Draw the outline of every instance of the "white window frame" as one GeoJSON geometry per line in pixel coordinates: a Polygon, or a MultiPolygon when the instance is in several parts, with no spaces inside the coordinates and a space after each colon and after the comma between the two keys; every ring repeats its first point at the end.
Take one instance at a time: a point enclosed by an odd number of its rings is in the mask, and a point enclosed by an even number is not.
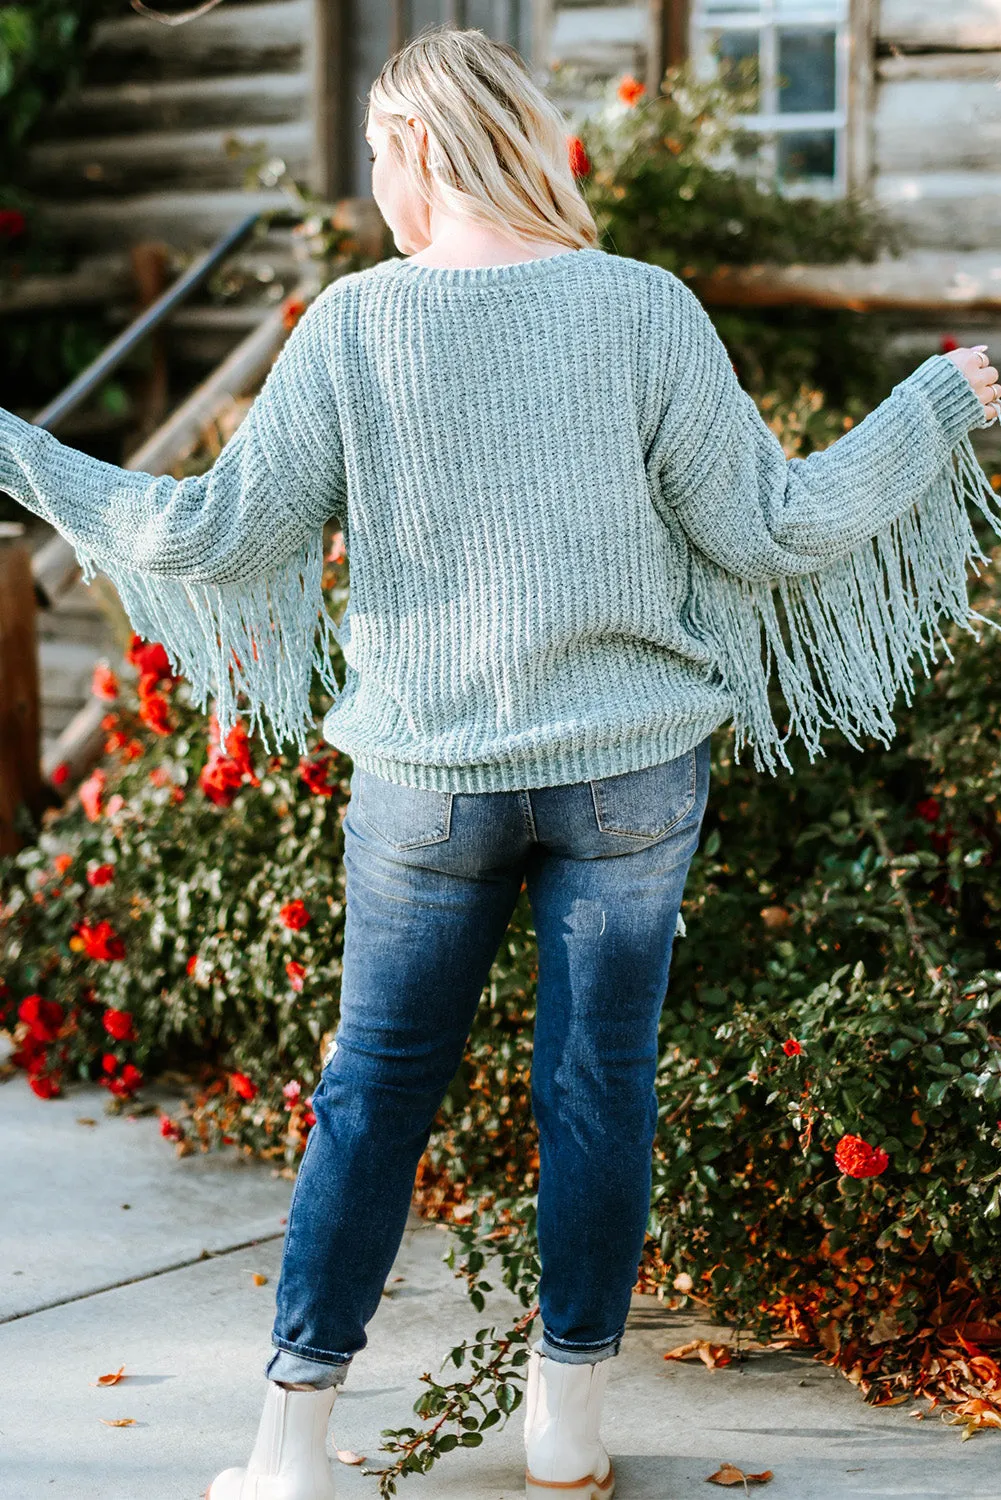
{"type": "Polygon", "coordinates": [[[779,182],[781,192],[791,197],[803,195],[832,198],[844,196],[856,175],[851,126],[853,55],[861,38],[853,34],[854,8],[850,0],[803,0],[795,5],[774,0],[759,0],[752,6],[707,9],[706,0],[693,0],[690,18],[690,52],[697,76],[708,79],[714,76],[715,64],[709,43],[709,32],[725,30],[759,30],[759,86],[760,108],[757,113],[737,116],[735,121],[747,130],[762,133],[756,162],[760,179],[772,185],[778,182],[778,135],[792,131],[823,129],[834,132],[834,171],[832,177],[779,182]],[[812,26],[835,33],[835,109],[812,112],[779,112],[778,63],[778,28],[788,26],[812,26]]]}

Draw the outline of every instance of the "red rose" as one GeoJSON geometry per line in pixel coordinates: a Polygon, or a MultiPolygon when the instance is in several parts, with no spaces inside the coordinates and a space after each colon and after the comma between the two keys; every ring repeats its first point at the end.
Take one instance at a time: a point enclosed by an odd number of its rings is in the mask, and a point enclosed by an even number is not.
{"type": "Polygon", "coordinates": [[[620,82],[616,91],[618,99],[632,108],[645,91],[645,85],[631,75],[626,75],[620,82]]]}
{"type": "Polygon", "coordinates": [[[41,1073],[29,1077],[29,1086],[38,1097],[45,1099],[50,1099],[58,1096],[60,1092],[59,1083],[53,1075],[41,1073]]]}
{"type": "Polygon", "coordinates": [[[70,773],[70,769],[66,762],[60,762],[54,768],[49,778],[53,786],[57,787],[63,785],[68,780],[70,773]]]}
{"type": "Polygon", "coordinates": [[[583,142],[578,136],[573,135],[568,138],[569,163],[573,175],[578,178],[588,176],[592,169],[592,165],[583,142]]]}
{"type": "Polygon", "coordinates": [[[238,1096],[245,1100],[249,1101],[253,1099],[258,1091],[256,1084],[246,1075],[240,1072],[232,1072],[230,1076],[231,1085],[238,1096]]]}
{"type": "MultiPolygon", "coordinates": [[[[145,746],[141,740],[134,738],[126,743],[122,748],[122,757],[127,762],[135,760],[142,756],[145,750],[145,746]]],[[[170,730],[165,730],[161,732],[167,733],[170,730]]]]}
{"type": "Polygon", "coordinates": [[[106,773],[100,768],[96,768],[92,773],[78,788],[78,797],[87,817],[91,821],[97,821],[102,813],[102,799],[107,781],[106,773]]]}
{"type": "Polygon", "coordinates": [[[333,759],[329,754],[313,760],[304,757],[300,760],[298,769],[301,777],[313,794],[328,797],[333,795],[333,788],[329,783],[327,778],[333,759]]]}
{"type": "Polygon", "coordinates": [[[304,985],[304,979],[307,971],[304,965],[294,960],[289,960],[284,967],[293,991],[301,992],[304,985]]]}
{"type": "Polygon", "coordinates": [[[93,887],[100,887],[111,883],[114,878],[115,870],[112,864],[102,864],[87,871],[87,881],[93,887]]]}
{"type": "Polygon", "coordinates": [[[116,1073],[118,1066],[118,1059],[115,1054],[109,1052],[102,1055],[102,1069],[105,1074],[110,1075],[116,1073]]]}
{"type": "Polygon", "coordinates": [[[238,765],[227,757],[210,754],[208,759],[199,776],[199,785],[204,794],[216,805],[226,807],[230,806],[243,783],[243,772],[238,765]]]}
{"type": "Polygon", "coordinates": [[[31,994],[22,1001],[18,1009],[18,1018],[29,1026],[31,1037],[38,1042],[46,1043],[55,1040],[63,1023],[64,1015],[62,1007],[58,1002],[45,1000],[39,994],[31,994]]]}
{"type": "Polygon", "coordinates": [[[98,662],[94,668],[91,687],[92,695],[101,699],[113,702],[119,695],[119,683],[115,674],[106,663],[98,662]]]}
{"type": "Polygon", "coordinates": [[[287,1101],[286,1108],[291,1109],[298,1101],[301,1094],[301,1083],[297,1080],[290,1080],[282,1089],[283,1095],[287,1101]]]}
{"type": "Polygon", "coordinates": [[[169,772],[162,766],[155,766],[149,772],[149,780],[154,786],[163,787],[171,784],[171,780],[169,772]]]}
{"type": "Polygon", "coordinates": [[[282,318],[284,328],[288,331],[292,330],[306,311],[307,304],[304,300],[292,298],[283,303],[282,318]]]}
{"type": "Polygon", "coordinates": [[[938,800],[933,797],[928,797],[916,804],[915,809],[916,815],[929,823],[934,824],[939,818],[941,809],[938,800]]]}
{"type": "Polygon", "coordinates": [[[254,771],[250,756],[250,745],[248,733],[242,721],[237,721],[231,728],[226,737],[225,746],[226,755],[249,781],[252,786],[259,786],[260,782],[254,771]]]}
{"type": "Polygon", "coordinates": [[[95,925],[81,923],[77,925],[76,931],[89,958],[99,961],[115,961],[123,959],[125,955],[125,941],[115,933],[109,921],[103,920],[95,925]]]}
{"type": "Polygon", "coordinates": [[[182,1135],[181,1127],[167,1115],[163,1114],[160,1118],[160,1133],[164,1138],[172,1140],[180,1140],[182,1135]]]}
{"type": "Polygon", "coordinates": [[[946,353],[956,350],[960,347],[956,339],[952,336],[947,334],[942,336],[940,343],[941,352],[946,353]]]}
{"type": "Polygon", "coordinates": [[[889,1166],[889,1157],[882,1148],[875,1148],[863,1139],[851,1134],[846,1134],[840,1140],[835,1149],[835,1162],[840,1172],[852,1178],[866,1178],[880,1175],[889,1166]]]}
{"type": "Polygon", "coordinates": [[[0,237],[10,240],[20,237],[25,231],[27,226],[24,214],[20,210],[7,208],[0,210],[0,237]]]}
{"type": "Polygon", "coordinates": [[[166,737],[172,732],[172,728],[169,717],[169,705],[167,699],[159,693],[154,692],[148,694],[140,699],[139,716],[143,723],[155,733],[166,737]]]}
{"type": "Polygon", "coordinates": [[[53,864],[56,870],[60,874],[64,874],[73,863],[73,857],[67,853],[60,853],[54,857],[53,864]]]}
{"type": "Polygon", "coordinates": [[[198,954],[193,954],[188,958],[186,966],[186,971],[189,977],[193,975],[198,961],[198,954]]]}
{"type": "Polygon", "coordinates": [[[138,1088],[142,1083],[143,1079],[143,1075],[140,1069],[130,1062],[124,1065],[121,1076],[121,1080],[125,1087],[132,1091],[138,1088]]]}
{"type": "Polygon", "coordinates": [[[286,904],[279,910],[279,918],[285,927],[295,931],[302,930],[311,920],[310,914],[304,903],[297,899],[286,904]]]}
{"type": "Polygon", "coordinates": [[[783,1044],[783,1050],[786,1056],[790,1057],[800,1055],[803,1049],[800,1043],[794,1038],[789,1038],[783,1044]]]}
{"type": "Polygon", "coordinates": [[[158,679],[172,678],[173,674],[165,648],[161,643],[146,643],[138,634],[133,633],[131,643],[125,658],[142,674],[155,673],[158,679]]]}
{"type": "Polygon", "coordinates": [[[134,1019],[132,1013],[112,1008],[107,1008],[104,1013],[102,1019],[105,1030],[116,1040],[121,1041],[135,1040],[134,1019]]]}
{"type": "Polygon", "coordinates": [[[15,1049],[10,1053],[10,1059],[15,1066],[22,1068],[31,1073],[36,1073],[44,1069],[46,1058],[46,1047],[44,1043],[30,1035],[15,1049]]]}
{"type": "Polygon", "coordinates": [[[127,743],[127,735],[121,730],[115,730],[106,738],[104,748],[106,754],[111,754],[120,749],[127,743]]]}

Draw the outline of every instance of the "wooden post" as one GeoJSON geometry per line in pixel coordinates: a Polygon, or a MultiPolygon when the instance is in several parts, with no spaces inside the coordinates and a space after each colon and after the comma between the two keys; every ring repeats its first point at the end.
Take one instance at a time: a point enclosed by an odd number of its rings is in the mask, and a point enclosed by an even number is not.
{"type": "Polygon", "coordinates": [[[659,95],[665,70],[684,62],[688,55],[690,0],[649,0],[647,62],[645,83],[648,99],[659,95]]]}
{"type": "MultiPolygon", "coordinates": [[[[168,388],[168,374],[163,327],[155,329],[150,339],[150,369],[137,394],[137,427],[129,436],[126,447],[133,448],[150,436],[162,422],[167,410],[168,388]]],[[[153,242],[141,242],[131,247],[130,256],[137,297],[137,313],[145,311],[160,297],[166,288],[168,277],[168,251],[165,245],[153,242]]]]}
{"type": "Polygon", "coordinates": [[[15,811],[23,803],[36,816],[42,803],[38,661],[35,622],[35,598],[29,548],[22,542],[0,542],[0,855],[15,853],[24,842],[14,823],[15,811]]]}
{"type": "Polygon", "coordinates": [[[358,123],[352,117],[353,99],[349,48],[352,29],[352,0],[313,0],[311,50],[312,188],[327,203],[354,193],[354,133],[358,123]]]}

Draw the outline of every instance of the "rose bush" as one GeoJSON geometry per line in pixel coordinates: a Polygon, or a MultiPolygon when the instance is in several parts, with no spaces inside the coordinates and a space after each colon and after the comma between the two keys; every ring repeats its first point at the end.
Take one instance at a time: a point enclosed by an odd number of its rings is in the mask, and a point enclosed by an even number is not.
{"type": "MultiPolygon", "coordinates": [[[[1000,633],[951,631],[945,652],[899,711],[895,742],[858,752],[830,737],[824,758],[773,779],[733,763],[729,733],[715,735],[712,796],[683,904],[688,935],[678,940],[661,1026],[658,1132],[649,1233],[636,1287],[677,1306],[698,1305],[755,1336],[815,1347],[875,1402],[922,1392],[972,1430],[1001,1423],[1001,1316],[994,1272],[1001,1243],[1001,955],[998,950],[1001,728],[993,685],[1001,671],[1000,633]]],[[[279,1163],[290,1177],[314,1119],[309,1101],[337,1015],[344,898],[341,827],[351,764],[318,738],[327,699],[316,690],[317,741],[304,758],[268,756],[238,727],[220,744],[216,725],[196,714],[158,643],[132,642],[130,682],[100,669],[94,690],[108,704],[106,757],[65,809],[47,817],[34,845],[0,864],[5,981],[0,1005],[15,1045],[11,1061],[44,1099],[81,1077],[102,1082],[112,1110],[126,1109],[149,1076],[187,1076],[188,1103],[160,1127],[179,1152],[226,1142],[279,1163]]],[[[530,1109],[531,1033],[538,960],[524,892],[495,963],[462,1066],[445,1097],[417,1175],[417,1206],[453,1223],[459,1243],[450,1260],[482,1309],[493,1264],[526,1311],[510,1330],[485,1329],[451,1355],[469,1379],[428,1385],[414,1409],[426,1426],[389,1433],[381,1493],[460,1443],[471,1444],[519,1402],[538,1272],[533,1226],[539,1153],[530,1109]]],[[[841,408],[808,383],[783,393],[757,386],[741,371],[790,457],[824,445],[867,409],[861,393],[841,408]]],[[[348,577],[342,539],[333,537],[325,580],[334,612],[345,602],[348,577]]],[[[1000,615],[993,570],[974,585],[974,607],[995,622],[1000,615]]]]}

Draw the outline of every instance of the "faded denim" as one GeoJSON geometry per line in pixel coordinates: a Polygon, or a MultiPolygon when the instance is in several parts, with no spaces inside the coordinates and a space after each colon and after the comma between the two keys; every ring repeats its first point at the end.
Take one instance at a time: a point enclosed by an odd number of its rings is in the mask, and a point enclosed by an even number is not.
{"type": "Polygon", "coordinates": [[[346,911],[340,1019],[312,1099],[315,1116],[291,1196],[267,1376],[279,1380],[339,1385],[360,1349],[403,1238],[417,1166],[443,1096],[461,1063],[472,1023],[524,881],[532,907],[539,954],[531,1097],[539,1134],[540,1351],[557,1362],[595,1362],[618,1354],[645,1240],[657,1114],[658,1030],[685,881],[698,842],[708,796],[711,745],[708,737],[676,759],[600,780],[517,791],[463,793],[411,788],[355,768],[345,818],[346,911]]]}

